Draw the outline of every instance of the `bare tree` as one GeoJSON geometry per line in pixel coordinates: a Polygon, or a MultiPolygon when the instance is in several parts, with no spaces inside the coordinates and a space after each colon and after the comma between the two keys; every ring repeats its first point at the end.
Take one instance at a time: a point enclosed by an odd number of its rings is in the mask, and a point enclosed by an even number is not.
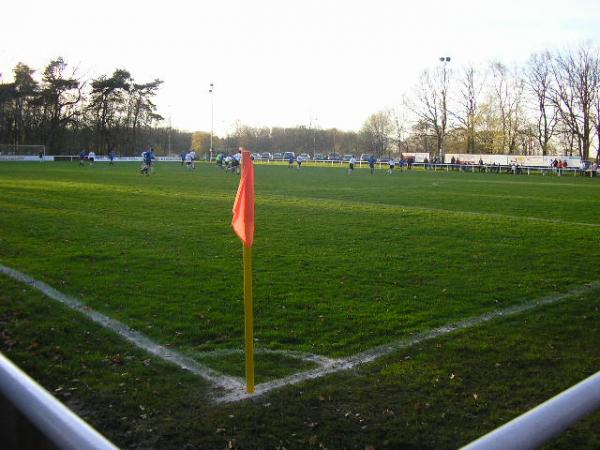
{"type": "Polygon", "coordinates": [[[493,80],[492,87],[494,94],[494,102],[499,114],[501,129],[501,144],[502,150],[511,153],[515,153],[517,146],[517,142],[518,126],[520,122],[522,96],[524,85],[523,80],[515,73],[499,62],[493,62],[491,65],[491,71],[493,80]]]}
{"type": "MultiPolygon", "coordinates": [[[[596,135],[597,142],[596,153],[595,160],[596,158],[596,163],[600,162],[600,58],[596,58],[596,66],[594,72],[594,84],[596,88],[594,92],[594,101],[593,99],[594,107],[594,124],[596,135]]],[[[593,155],[588,155],[589,158],[593,155]]]]}
{"type": "Polygon", "coordinates": [[[573,52],[567,52],[556,55],[552,69],[554,81],[550,97],[555,106],[558,110],[561,118],[569,132],[576,137],[579,155],[584,159],[588,159],[591,145],[592,133],[594,128],[593,113],[600,86],[598,73],[599,69],[599,59],[598,50],[593,48],[585,43],[573,52]]]}
{"type": "Polygon", "coordinates": [[[556,132],[558,123],[558,110],[555,104],[551,101],[550,94],[552,87],[553,80],[552,73],[552,57],[549,51],[538,54],[533,54],[527,64],[525,71],[526,82],[528,90],[534,97],[536,104],[537,118],[536,122],[537,126],[537,139],[544,156],[548,154],[550,141],[556,132]]]}
{"type": "Polygon", "coordinates": [[[466,140],[466,153],[475,153],[477,129],[477,126],[480,121],[480,99],[485,83],[484,77],[479,76],[478,70],[471,66],[464,68],[463,77],[460,82],[460,90],[458,103],[460,108],[450,113],[465,130],[466,140]]]}
{"type": "Polygon", "coordinates": [[[408,149],[406,138],[407,130],[407,118],[405,112],[403,108],[398,108],[391,112],[392,119],[393,123],[393,136],[394,134],[393,142],[397,145],[399,152],[407,151],[408,149]]]}
{"type": "Polygon", "coordinates": [[[444,155],[444,142],[447,130],[448,122],[448,91],[450,78],[445,64],[431,72],[427,69],[421,74],[418,85],[416,89],[416,96],[415,103],[408,103],[409,107],[418,117],[422,124],[426,124],[436,136],[436,152],[441,161],[443,161],[444,155]]]}
{"type": "Polygon", "coordinates": [[[361,136],[369,148],[375,155],[380,156],[386,152],[390,153],[390,146],[392,133],[394,132],[394,125],[390,111],[381,111],[371,115],[364,124],[361,130],[361,136]]]}

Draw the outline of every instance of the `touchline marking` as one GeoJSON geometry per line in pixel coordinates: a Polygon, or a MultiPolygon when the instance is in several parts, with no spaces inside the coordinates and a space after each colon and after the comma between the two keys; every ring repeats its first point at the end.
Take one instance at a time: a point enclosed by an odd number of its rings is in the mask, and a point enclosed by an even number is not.
{"type": "MultiPolygon", "coordinates": [[[[589,283],[562,294],[550,295],[460,321],[394,341],[345,358],[334,359],[302,352],[259,349],[256,353],[277,353],[317,363],[320,367],[256,385],[254,394],[248,394],[245,390],[245,382],[240,378],[228,376],[198,362],[193,359],[158,344],[142,334],[131,329],[120,322],[90,308],[77,299],[62,293],[42,282],[36,280],[25,274],[0,264],[0,272],[13,279],[27,284],[66,306],[83,314],[96,323],[116,333],[126,340],[143,350],[194,374],[210,382],[216,390],[214,397],[215,403],[229,403],[259,397],[273,390],[311,380],[341,371],[354,369],[359,366],[376,360],[397,351],[456,331],[473,327],[501,317],[506,317],[547,305],[600,288],[600,281],[589,283]]],[[[242,350],[234,349],[202,353],[208,355],[238,353],[242,350]]]]}
{"type": "Polygon", "coordinates": [[[370,349],[347,358],[333,359],[319,368],[297,373],[287,377],[256,385],[254,394],[248,394],[242,388],[232,391],[215,400],[220,403],[233,402],[256,397],[278,388],[303,382],[341,371],[352,369],[375,360],[399,350],[445,335],[458,330],[467,329],[501,317],[506,317],[534,309],[541,306],[550,304],[600,288],[600,280],[561,294],[557,294],[548,296],[487,313],[437,328],[370,349]]]}
{"type": "Polygon", "coordinates": [[[77,299],[62,293],[42,282],[36,280],[25,274],[0,264],[0,272],[16,280],[27,284],[66,306],[83,314],[97,324],[116,333],[129,342],[153,355],[165,361],[170,362],[212,383],[214,387],[228,391],[237,391],[243,388],[245,382],[239,378],[225,375],[175,351],[167,348],[156,343],[144,335],[131,329],[122,323],[90,308],[77,299]]]}

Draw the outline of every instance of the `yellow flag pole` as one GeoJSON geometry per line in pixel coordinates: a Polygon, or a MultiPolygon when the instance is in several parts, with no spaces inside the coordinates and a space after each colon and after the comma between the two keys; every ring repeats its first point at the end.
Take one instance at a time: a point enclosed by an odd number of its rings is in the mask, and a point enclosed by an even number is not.
{"type": "Polygon", "coordinates": [[[245,324],[245,369],[247,388],[247,393],[253,393],[255,389],[254,374],[254,350],[253,327],[253,310],[252,287],[252,248],[243,244],[244,279],[244,302],[245,324]]]}

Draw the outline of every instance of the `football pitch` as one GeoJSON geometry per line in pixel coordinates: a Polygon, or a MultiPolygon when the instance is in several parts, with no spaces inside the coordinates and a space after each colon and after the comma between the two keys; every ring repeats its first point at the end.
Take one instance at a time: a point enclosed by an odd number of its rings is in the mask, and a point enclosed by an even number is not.
{"type": "MultiPolygon", "coordinates": [[[[256,230],[254,248],[254,303],[257,383],[267,385],[305,373],[315,374],[335,361],[351,361],[359,355],[385,358],[401,349],[398,344],[471,319],[477,325],[494,315],[553,299],[588,297],[598,318],[600,235],[600,182],[596,179],[571,176],[514,175],[413,170],[392,175],[360,169],[348,176],[345,168],[304,167],[300,170],[261,164],[256,165],[256,230]]],[[[230,227],[231,211],[239,177],[204,163],[191,171],[177,163],[159,163],[150,177],[140,175],[135,164],[79,166],[75,163],[0,163],[0,264],[31,277],[113,320],[211,371],[243,382],[243,335],[242,246],[230,227]]],[[[0,274],[4,308],[0,313],[6,322],[14,302],[42,303],[54,310],[60,306],[38,292],[21,290],[19,282],[0,274]]],[[[568,312],[562,311],[552,326],[572,324],[568,312]]],[[[219,397],[209,386],[202,396],[207,402],[219,397]]],[[[500,339],[511,339],[511,328],[505,324],[500,339]]],[[[36,323],[31,321],[29,333],[35,333],[36,323]]],[[[55,328],[70,328],[59,320],[55,328]]]]}

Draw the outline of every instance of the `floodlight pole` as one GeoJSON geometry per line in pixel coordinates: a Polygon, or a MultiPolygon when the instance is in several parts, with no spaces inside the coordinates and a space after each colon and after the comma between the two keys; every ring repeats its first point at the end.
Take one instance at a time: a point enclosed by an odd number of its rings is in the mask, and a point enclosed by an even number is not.
{"type": "Polygon", "coordinates": [[[169,157],[171,154],[171,143],[172,123],[172,118],[171,105],[169,105],[169,123],[168,142],[168,151],[169,157]]]}
{"type": "Polygon", "coordinates": [[[315,128],[313,130],[313,159],[316,151],[316,125],[315,128]]]}
{"type": "Polygon", "coordinates": [[[213,156],[213,146],[214,124],[214,84],[210,82],[209,94],[210,92],[211,100],[211,132],[210,145],[209,162],[212,162],[213,156]]]}
{"type": "Polygon", "coordinates": [[[440,159],[442,164],[444,163],[445,151],[445,140],[447,120],[447,85],[448,81],[447,76],[447,65],[451,60],[451,58],[447,56],[443,57],[438,58],[442,64],[443,70],[442,100],[442,133],[439,152],[440,159]]]}

